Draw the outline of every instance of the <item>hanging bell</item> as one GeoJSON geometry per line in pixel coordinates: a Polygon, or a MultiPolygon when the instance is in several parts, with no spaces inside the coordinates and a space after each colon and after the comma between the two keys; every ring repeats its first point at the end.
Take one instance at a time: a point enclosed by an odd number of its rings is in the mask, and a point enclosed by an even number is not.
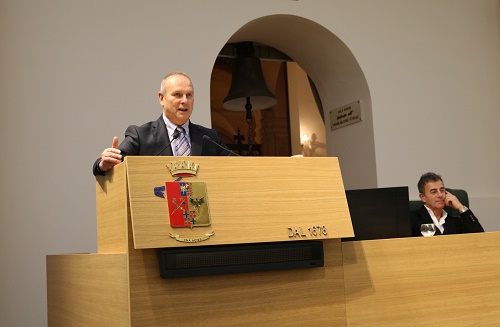
{"type": "Polygon", "coordinates": [[[269,108],[275,105],[277,101],[274,95],[269,89],[264,79],[262,69],[259,58],[254,56],[254,51],[252,42],[243,42],[237,45],[237,55],[232,64],[232,79],[230,88],[228,94],[223,101],[223,108],[234,111],[243,111],[260,110],[269,108]]]}

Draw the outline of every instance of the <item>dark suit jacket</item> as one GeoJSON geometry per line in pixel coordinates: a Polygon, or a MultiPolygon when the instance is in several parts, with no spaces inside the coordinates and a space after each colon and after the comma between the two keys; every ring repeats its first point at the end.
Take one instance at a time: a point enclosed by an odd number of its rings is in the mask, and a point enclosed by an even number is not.
{"type": "MultiPolygon", "coordinates": [[[[484,230],[475,216],[472,211],[469,209],[457,217],[448,215],[444,226],[444,234],[456,234],[467,233],[484,232],[484,230]]],[[[429,224],[433,223],[432,219],[424,205],[417,211],[412,211],[411,213],[412,236],[422,236],[420,229],[420,224],[429,224]]],[[[435,235],[441,235],[440,231],[437,227],[435,235]]]]}
{"type": "MultiPolygon", "coordinates": [[[[130,125],[125,132],[125,139],[120,143],[119,148],[123,157],[128,156],[172,156],[173,154],[163,116],[161,116],[155,121],[149,122],[141,126],[130,125]]],[[[211,129],[189,122],[189,131],[191,143],[191,156],[227,156],[233,154],[228,150],[222,148],[227,148],[214,129],[211,129]],[[209,141],[203,140],[204,135],[209,136],[211,140],[220,145],[221,148],[209,141]]],[[[93,169],[94,176],[105,174],[99,170],[100,157],[94,162],[93,169]]]]}

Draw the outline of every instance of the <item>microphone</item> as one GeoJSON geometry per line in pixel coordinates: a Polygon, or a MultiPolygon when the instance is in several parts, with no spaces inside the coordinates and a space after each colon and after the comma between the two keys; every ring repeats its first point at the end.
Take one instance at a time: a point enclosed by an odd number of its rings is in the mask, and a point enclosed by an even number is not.
{"type": "Polygon", "coordinates": [[[220,148],[228,152],[229,153],[228,155],[240,156],[240,155],[223,146],[218,143],[214,141],[207,135],[203,135],[203,140],[209,141],[210,142],[216,145],[220,148]]]}
{"type": "Polygon", "coordinates": [[[172,140],[170,141],[169,142],[163,149],[156,154],[156,156],[159,156],[160,154],[161,153],[169,147],[171,147],[172,142],[180,136],[180,134],[177,129],[176,129],[172,135],[172,140]]]}

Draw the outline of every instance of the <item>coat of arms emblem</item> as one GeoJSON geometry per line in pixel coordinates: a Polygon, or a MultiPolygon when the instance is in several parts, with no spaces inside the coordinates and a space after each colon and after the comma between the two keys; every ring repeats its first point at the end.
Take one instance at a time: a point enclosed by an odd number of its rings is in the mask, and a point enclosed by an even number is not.
{"type": "Polygon", "coordinates": [[[208,226],[211,224],[206,190],[206,186],[204,182],[193,182],[173,181],[171,182],[166,182],[165,188],[171,227],[186,227],[190,228],[202,226],[208,226]]]}
{"type": "Polygon", "coordinates": [[[215,234],[213,230],[206,232],[203,236],[193,232],[194,227],[210,226],[211,224],[206,187],[205,182],[192,182],[182,181],[182,177],[187,177],[196,176],[200,165],[190,161],[179,160],[178,162],[171,162],[167,164],[167,168],[173,177],[179,177],[174,181],[167,181],[164,186],[154,187],[154,193],[156,196],[167,200],[168,217],[172,228],[190,228],[196,237],[186,237],[170,232],[169,236],[180,242],[189,242],[187,243],[199,242],[207,240],[215,234]]]}

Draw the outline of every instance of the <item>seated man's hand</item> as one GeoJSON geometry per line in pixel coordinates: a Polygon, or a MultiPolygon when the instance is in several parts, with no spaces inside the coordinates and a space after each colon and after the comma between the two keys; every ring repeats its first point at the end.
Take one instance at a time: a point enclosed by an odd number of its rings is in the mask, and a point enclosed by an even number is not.
{"type": "Polygon", "coordinates": [[[460,212],[464,209],[464,207],[461,203],[456,196],[451,193],[447,191],[446,192],[445,205],[452,207],[456,209],[460,212]]]}
{"type": "Polygon", "coordinates": [[[121,152],[118,148],[118,137],[114,137],[113,139],[112,146],[111,148],[106,148],[101,155],[101,160],[99,164],[99,169],[103,172],[104,172],[110,169],[116,165],[122,162],[122,157],[121,152]]]}

